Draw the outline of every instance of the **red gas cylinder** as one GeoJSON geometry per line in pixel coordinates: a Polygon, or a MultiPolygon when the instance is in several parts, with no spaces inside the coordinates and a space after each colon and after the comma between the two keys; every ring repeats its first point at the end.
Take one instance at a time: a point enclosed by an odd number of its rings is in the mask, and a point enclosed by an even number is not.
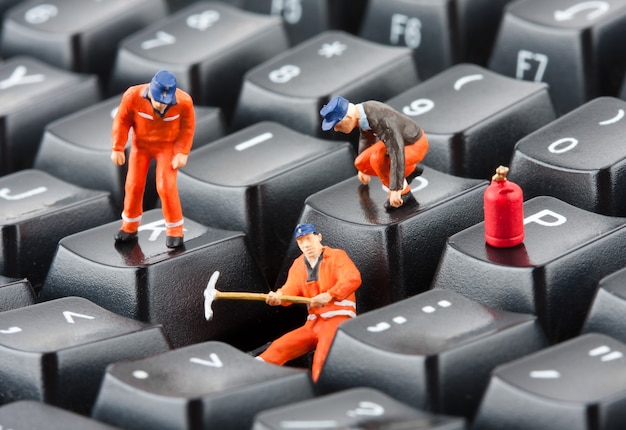
{"type": "Polygon", "coordinates": [[[500,166],[496,169],[496,173],[492,178],[491,184],[487,188],[484,194],[485,239],[488,244],[494,247],[503,248],[512,247],[521,243],[524,239],[523,193],[520,187],[516,184],[507,180],[506,176],[509,170],[507,167],[500,166]]]}

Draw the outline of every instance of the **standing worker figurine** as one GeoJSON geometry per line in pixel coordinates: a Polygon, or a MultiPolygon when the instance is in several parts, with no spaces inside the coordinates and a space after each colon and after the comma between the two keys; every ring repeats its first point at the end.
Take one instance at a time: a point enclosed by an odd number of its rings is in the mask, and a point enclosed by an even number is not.
{"type": "Polygon", "coordinates": [[[333,129],[338,132],[349,133],[356,127],[360,127],[359,154],[355,161],[359,179],[364,184],[368,184],[372,175],[378,176],[388,193],[388,199],[384,205],[386,209],[397,208],[414,199],[409,184],[410,180],[422,173],[422,167],[417,165],[426,155],[428,148],[428,141],[423,131],[414,121],[385,104],[377,101],[367,101],[356,105],[337,95],[319,111],[323,118],[322,129],[326,131],[333,129]]]}
{"type": "Polygon", "coordinates": [[[345,251],[321,245],[322,236],[312,224],[299,224],[295,230],[295,236],[298,246],[303,254],[294,261],[289,271],[285,284],[277,291],[269,293],[266,302],[271,305],[289,305],[280,299],[281,295],[294,295],[312,298],[306,323],[301,327],[287,333],[272,343],[258,358],[270,363],[282,365],[315,349],[312,367],[312,380],[317,381],[339,324],[356,316],[356,300],[355,291],[361,286],[361,274],[345,251]]]}
{"type": "Polygon", "coordinates": [[[156,187],[162,206],[166,229],[166,247],[175,248],[183,245],[183,216],[176,181],[178,169],[185,166],[191,149],[195,126],[195,116],[192,99],[189,94],[177,88],[175,76],[170,72],[162,70],[155,74],[150,83],[133,86],[127,89],[123,96],[113,122],[112,133],[113,149],[110,157],[114,163],[121,166],[126,162],[124,149],[128,139],[128,133],[132,128],[131,146],[128,169],[125,186],[125,194],[121,228],[115,236],[116,242],[127,242],[136,240],[143,211],[143,197],[148,169],[152,158],[156,159],[156,187]]]}

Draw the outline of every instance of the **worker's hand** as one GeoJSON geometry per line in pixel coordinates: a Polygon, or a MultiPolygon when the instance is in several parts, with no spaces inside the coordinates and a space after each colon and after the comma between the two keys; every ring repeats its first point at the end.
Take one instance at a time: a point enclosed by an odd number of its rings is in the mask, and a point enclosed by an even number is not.
{"type": "Polygon", "coordinates": [[[324,292],[317,295],[311,298],[311,306],[314,307],[322,307],[324,306],[332,300],[332,296],[328,292],[324,292]]]}
{"type": "Polygon", "coordinates": [[[396,191],[390,191],[389,194],[389,199],[390,205],[396,208],[400,207],[403,203],[400,190],[396,191]]]}
{"type": "Polygon", "coordinates": [[[176,169],[184,167],[187,163],[188,155],[180,153],[178,153],[173,157],[172,162],[172,169],[176,169]]]}
{"type": "Polygon", "coordinates": [[[358,177],[362,184],[367,185],[370,181],[370,176],[360,171],[358,171],[358,177]]]}
{"type": "Polygon", "coordinates": [[[280,296],[283,294],[279,291],[272,291],[270,292],[269,292],[267,297],[266,299],[266,303],[272,306],[276,306],[281,305],[282,301],[281,302],[280,296]]]}
{"type": "Polygon", "coordinates": [[[113,150],[111,154],[111,159],[113,163],[119,166],[124,165],[126,159],[124,151],[117,151],[113,150]]]}

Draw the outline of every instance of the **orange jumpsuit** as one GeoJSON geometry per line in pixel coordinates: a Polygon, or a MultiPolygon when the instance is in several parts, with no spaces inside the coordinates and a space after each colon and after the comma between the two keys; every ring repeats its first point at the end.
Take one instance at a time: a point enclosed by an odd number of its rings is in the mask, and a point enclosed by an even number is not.
{"type": "Polygon", "coordinates": [[[402,196],[410,191],[410,186],[403,180],[415,170],[417,164],[425,157],[429,145],[425,133],[415,122],[386,105],[376,101],[368,101],[360,104],[367,119],[367,129],[361,128],[359,142],[359,153],[354,162],[356,168],[361,172],[378,177],[386,188],[394,191],[401,190],[402,196]]]}
{"type": "Polygon", "coordinates": [[[156,159],[156,187],[160,198],[168,236],[183,236],[183,216],[176,183],[177,169],[172,168],[172,159],[176,153],[190,154],[195,127],[195,114],[191,97],[181,89],[176,89],[176,104],[168,106],[162,115],[153,109],[147,94],[149,84],[143,84],[129,88],[124,94],[113,122],[112,132],[113,150],[124,151],[128,138],[128,132],[132,129],[130,154],[125,189],[122,230],[133,233],[138,229],[143,211],[143,197],[148,169],[152,158],[156,159]]]}
{"type": "Polygon", "coordinates": [[[339,324],[349,319],[356,317],[356,300],[355,291],[361,286],[361,274],[345,251],[324,246],[321,259],[318,263],[317,279],[308,280],[308,272],[303,254],[296,259],[290,268],[286,282],[278,291],[285,295],[293,295],[307,297],[313,297],[324,292],[330,293],[333,298],[328,304],[322,307],[309,307],[307,321],[303,326],[285,334],[273,342],[259,357],[267,362],[280,365],[314,350],[312,369],[312,380],[317,381],[339,324]]]}

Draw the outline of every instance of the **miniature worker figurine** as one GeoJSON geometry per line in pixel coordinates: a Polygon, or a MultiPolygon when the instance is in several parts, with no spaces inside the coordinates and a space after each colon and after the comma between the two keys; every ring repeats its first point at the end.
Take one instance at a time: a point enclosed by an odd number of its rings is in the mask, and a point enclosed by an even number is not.
{"type": "Polygon", "coordinates": [[[278,290],[269,294],[266,302],[272,306],[289,304],[280,300],[281,295],[294,295],[312,298],[306,323],[301,327],[287,333],[272,343],[258,358],[270,363],[281,365],[314,350],[312,369],[312,380],[317,381],[338,326],[344,321],[356,317],[356,300],[355,291],[361,286],[361,274],[344,250],[322,246],[322,236],[312,224],[299,224],[295,230],[295,238],[299,247],[303,254],[294,261],[289,271],[285,284],[278,290]]]}
{"type": "Polygon", "coordinates": [[[409,183],[415,177],[421,175],[423,168],[417,164],[425,157],[428,149],[428,141],[423,131],[414,121],[385,104],[377,101],[367,101],[356,105],[337,95],[319,111],[323,119],[321,128],[325,131],[333,129],[338,132],[349,133],[356,127],[360,127],[359,153],[355,161],[359,179],[364,184],[369,184],[371,174],[378,177],[388,192],[388,199],[384,205],[386,209],[397,208],[414,199],[409,183]]]}
{"type": "Polygon", "coordinates": [[[121,229],[115,236],[116,242],[128,242],[136,240],[143,211],[143,197],[147,175],[151,160],[156,158],[156,188],[161,201],[166,230],[166,246],[174,249],[183,245],[183,216],[176,182],[178,169],[185,166],[192,144],[195,127],[195,116],[192,99],[189,94],[177,88],[175,76],[170,72],[162,70],[155,74],[150,83],[133,86],[127,89],[123,96],[113,122],[112,133],[113,148],[111,158],[116,165],[125,164],[125,146],[128,139],[128,133],[132,128],[130,156],[125,186],[125,195],[121,229]]]}

